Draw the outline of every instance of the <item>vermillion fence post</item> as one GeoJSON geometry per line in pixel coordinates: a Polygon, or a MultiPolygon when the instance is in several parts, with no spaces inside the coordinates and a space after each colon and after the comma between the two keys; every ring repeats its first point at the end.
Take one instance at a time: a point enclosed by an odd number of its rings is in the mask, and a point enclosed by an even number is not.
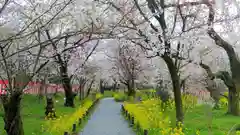
{"type": "Polygon", "coordinates": [[[144,135],[148,135],[148,130],[144,130],[144,135]]]}
{"type": "Polygon", "coordinates": [[[72,132],[75,132],[76,130],[76,124],[74,124],[73,123],[72,132]]]}
{"type": "Polygon", "coordinates": [[[64,135],[68,135],[68,132],[64,132],[64,135]]]}

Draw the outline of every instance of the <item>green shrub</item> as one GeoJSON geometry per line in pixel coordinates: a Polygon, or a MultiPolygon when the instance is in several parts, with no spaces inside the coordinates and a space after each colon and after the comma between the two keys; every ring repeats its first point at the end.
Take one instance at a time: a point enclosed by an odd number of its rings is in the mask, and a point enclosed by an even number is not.
{"type": "Polygon", "coordinates": [[[157,96],[161,98],[160,99],[164,102],[168,102],[166,101],[170,100],[171,96],[169,92],[170,91],[159,89],[158,89],[156,93],[157,96]]]}
{"type": "Polygon", "coordinates": [[[109,97],[113,97],[115,92],[111,91],[104,91],[103,97],[106,97],[104,98],[109,97]]]}
{"type": "Polygon", "coordinates": [[[115,101],[119,102],[123,102],[123,101],[127,100],[127,96],[123,93],[115,93],[113,96],[115,101]]]}
{"type": "Polygon", "coordinates": [[[136,97],[140,97],[142,101],[143,100],[147,100],[153,98],[155,98],[156,97],[155,90],[137,90],[136,93],[136,97]]]}

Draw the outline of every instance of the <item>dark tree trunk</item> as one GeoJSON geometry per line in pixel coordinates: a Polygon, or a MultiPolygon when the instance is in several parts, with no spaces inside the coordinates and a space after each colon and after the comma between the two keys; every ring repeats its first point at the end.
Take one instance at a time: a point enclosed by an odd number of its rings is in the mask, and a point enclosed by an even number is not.
{"type": "Polygon", "coordinates": [[[65,96],[66,100],[65,101],[64,106],[69,107],[74,107],[74,95],[72,89],[71,83],[71,79],[68,75],[67,70],[67,66],[61,65],[60,69],[60,73],[62,78],[62,84],[65,92],[65,96]]]}
{"type": "Polygon", "coordinates": [[[129,80],[128,83],[124,84],[127,86],[127,92],[128,96],[131,96],[135,97],[134,83],[134,80],[129,80]]]}
{"type": "Polygon", "coordinates": [[[118,83],[114,82],[113,87],[113,91],[115,92],[117,88],[117,84],[118,83]]]}
{"type": "Polygon", "coordinates": [[[228,99],[228,110],[227,114],[232,114],[238,116],[239,115],[239,111],[237,107],[235,106],[239,106],[238,100],[234,100],[240,98],[238,96],[234,94],[236,92],[230,91],[229,90],[228,99]]]}
{"type": "MultiPolygon", "coordinates": [[[[221,79],[228,88],[228,110],[227,114],[234,114],[231,112],[238,112],[234,109],[236,109],[236,104],[238,104],[239,103],[234,103],[237,101],[233,100],[237,98],[235,97],[237,94],[236,88],[231,76],[230,75],[227,71],[220,71],[215,74],[213,74],[209,66],[202,63],[200,63],[200,66],[205,69],[208,75],[208,78],[212,80],[212,82],[215,77],[221,79]]],[[[220,97],[220,92],[218,92],[219,94],[218,94],[219,96],[218,97],[215,93],[214,95],[214,91],[217,91],[216,88],[211,87],[207,87],[208,91],[209,91],[211,96],[215,101],[216,102],[218,103],[219,97],[220,97]]]]}
{"type": "Polygon", "coordinates": [[[79,81],[80,86],[79,87],[79,100],[85,99],[84,98],[84,88],[87,81],[84,77],[81,77],[79,81]]]}
{"type": "Polygon", "coordinates": [[[44,96],[45,88],[46,83],[45,82],[45,77],[42,81],[41,79],[41,82],[39,90],[39,96],[38,94],[39,98],[39,102],[40,104],[44,96]]]}
{"type": "Polygon", "coordinates": [[[101,94],[104,94],[104,89],[103,82],[104,84],[103,80],[100,80],[100,90],[101,94]]]}
{"type": "Polygon", "coordinates": [[[166,63],[170,73],[173,87],[174,97],[175,105],[176,109],[176,113],[177,125],[179,122],[183,123],[184,117],[182,103],[181,93],[180,84],[180,79],[177,72],[177,67],[175,66],[173,61],[172,58],[165,54],[165,55],[162,56],[162,57],[166,63]]]}
{"type": "Polygon", "coordinates": [[[182,88],[184,94],[185,92],[185,81],[187,80],[184,79],[181,81],[180,88],[182,88]]]}
{"type": "Polygon", "coordinates": [[[130,95],[131,97],[131,89],[130,84],[127,84],[127,88],[128,92],[127,91],[129,97],[130,95]]]}
{"type": "Polygon", "coordinates": [[[205,81],[206,81],[207,85],[205,88],[207,89],[210,94],[210,97],[214,100],[215,104],[214,108],[217,109],[219,109],[219,102],[220,96],[220,92],[217,88],[216,82],[214,81],[215,77],[215,74],[213,73],[208,65],[204,64],[201,61],[200,65],[206,72],[207,73],[207,77],[205,81]]]}
{"type": "Polygon", "coordinates": [[[3,106],[4,104],[4,121],[5,125],[4,128],[8,135],[24,135],[23,125],[20,112],[21,94],[22,95],[20,92],[15,92],[9,97],[5,97],[9,99],[5,101],[4,100],[3,106]]]}
{"type": "Polygon", "coordinates": [[[231,112],[237,112],[235,105],[239,103],[234,103],[237,101],[233,99],[235,99],[238,97],[234,97],[237,95],[237,92],[235,84],[232,79],[232,78],[228,72],[226,71],[220,71],[216,73],[216,77],[222,80],[224,83],[228,88],[228,110],[227,114],[234,114],[231,112]]]}
{"type": "Polygon", "coordinates": [[[65,92],[65,96],[66,100],[65,101],[64,106],[69,107],[74,107],[74,97],[73,93],[71,89],[72,89],[70,82],[71,81],[67,81],[63,83],[64,90],[65,92]]]}
{"type": "Polygon", "coordinates": [[[91,91],[92,85],[94,82],[94,80],[92,80],[88,88],[86,96],[87,98],[89,96],[91,91]]]}
{"type": "Polygon", "coordinates": [[[83,88],[83,84],[80,84],[79,89],[79,100],[82,100],[82,94],[83,88]]]}
{"type": "MultiPolygon", "coordinates": [[[[180,78],[178,74],[177,64],[176,66],[173,61],[174,60],[170,57],[171,55],[171,40],[166,38],[167,32],[167,25],[165,19],[165,15],[164,10],[162,13],[158,15],[153,15],[155,16],[154,17],[158,22],[160,25],[163,32],[162,35],[164,39],[164,47],[165,51],[163,55],[162,55],[158,53],[159,57],[160,55],[162,59],[163,58],[166,63],[170,73],[173,87],[174,96],[176,111],[177,127],[179,122],[183,123],[184,116],[182,106],[181,92],[180,83],[180,78]]],[[[150,9],[153,14],[156,14],[159,10],[159,6],[163,9],[165,5],[165,1],[163,0],[160,1],[158,5],[155,0],[147,0],[148,4],[148,8],[150,9]]],[[[152,29],[156,31],[157,32],[156,28],[152,25],[151,24],[152,29]]],[[[159,41],[163,41],[160,36],[159,41]]],[[[176,60],[178,59],[177,57],[176,60]]]]}
{"type": "Polygon", "coordinates": [[[85,93],[84,89],[85,85],[82,87],[81,94],[81,99],[84,99],[85,95],[85,93]]]}
{"type": "MultiPolygon", "coordinates": [[[[221,36],[217,34],[213,28],[209,28],[208,31],[209,36],[215,41],[216,45],[217,45],[224,49],[226,52],[227,53],[230,64],[230,68],[232,73],[232,80],[234,84],[235,88],[236,89],[231,90],[232,92],[228,94],[232,94],[230,95],[229,95],[231,99],[228,99],[232,101],[230,102],[228,103],[231,103],[231,108],[228,113],[233,115],[238,116],[240,115],[240,109],[239,105],[240,95],[240,71],[239,73],[240,66],[240,62],[238,59],[238,57],[235,52],[233,47],[227,42],[220,37],[221,36]]],[[[213,21],[214,17],[214,11],[211,10],[213,10],[210,5],[210,9],[209,20],[210,22],[213,21]]]]}

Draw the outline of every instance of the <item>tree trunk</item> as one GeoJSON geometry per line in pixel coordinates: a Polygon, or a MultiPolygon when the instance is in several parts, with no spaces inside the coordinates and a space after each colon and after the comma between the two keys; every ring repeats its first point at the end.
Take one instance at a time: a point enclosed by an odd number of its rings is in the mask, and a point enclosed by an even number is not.
{"type": "Polygon", "coordinates": [[[94,80],[92,80],[88,88],[86,96],[87,98],[89,96],[91,91],[92,85],[94,82],[94,80]]]}
{"type": "Polygon", "coordinates": [[[63,66],[63,64],[60,68],[60,72],[62,79],[62,84],[65,92],[65,96],[66,100],[65,101],[64,106],[69,107],[74,107],[74,95],[72,91],[71,80],[68,75],[67,72],[67,66],[63,66]]]}
{"type": "Polygon", "coordinates": [[[45,88],[45,83],[46,85],[45,80],[47,79],[43,78],[45,79],[41,80],[41,82],[39,90],[39,96],[38,94],[39,98],[39,102],[40,104],[44,96],[45,88]]]}
{"type": "Polygon", "coordinates": [[[74,97],[73,93],[71,89],[72,89],[70,82],[70,80],[66,81],[68,80],[66,79],[63,84],[64,89],[65,93],[65,97],[66,99],[64,105],[64,106],[69,107],[74,107],[74,97]]]}
{"type": "MultiPolygon", "coordinates": [[[[231,98],[232,102],[228,102],[231,103],[231,108],[228,113],[233,114],[231,115],[239,116],[240,114],[239,99],[240,101],[240,71],[239,73],[240,66],[240,62],[237,55],[236,54],[232,45],[227,42],[220,37],[213,28],[209,28],[208,31],[208,35],[215,41],[216,45],[217,45],[225,50],[228,56],[229,61],[230,63],[230,67],[232,74],[232,79],[235,86],[235,90],[232,90],[232,91],[231,95],[229,95],[231,98]]],[[[214,18],[214,12],[209,12],[212,13],[210,17],[211,17],[210,19],[214,18]]]]}
{"type": "Polygon", "coordinates": [[[24,135],[23,125],[21,117],[20,111],[21,95],[23,95],[19,92],[14,92],[9,98],[9,100],[4,101],[4,120],[5,124],[4,128],[8,135],[24,135]]]}
{"type": "Polygon", "coordinates": [[[113,87],[113,91],[116,92],[117,84],[118,83],[114,82],[113,87]]]}
{"type": "Polygon", "coordinates": [[[201,61],[200,66],[206,71],[207,75],[206,79],[205,81],[207,86],[205,87],[208,91],[210,93],[210,97],[214,100],[215,104],[214,107],[215,109],[219,109],[219,102],[221,94],[220,93],[219,89],[217,89],[217,86],[215,80],[214,82],[215,77],[216,77],[218,76],[214,74],[211,69],[208,65],[204,64],[201,61]]]}
{"type": "Polygon", "coordinates": [[[186,84],[185,81],[187,80],[184,79],[181,81],[180,88],[182,88],[183,93],[185,93],[185,88],[186,84]]]}
{"type": "Polygon", "coordinates": [[[127,84],[127,88],[128,92],[127,91],[128,95],[129,96],[135,96],[134,84],[134,80],[129,80],[127,84]]]}
{"type": "Polygon", "coordinates": [[[84,97],[84,88],[87,81],[84,77],[81,77],[79,81],[79,86],[80,84],[79,89],[79,100],[82,100],[84,97]]]}
{"type": "Polygon", "coordinates": [[[127,91],[129,97],[130,95],[131,97],[131,88],[129,83],[128,82],[127,87],[128,93],[127,91]]]}
{"type": "Polygon", "coordinates": [[[85,88],[84,90],[85,84],[82,88],[81,93],[81,99],[84,99],[85,93],[85,88]]]}
{"type": "Polygon", "coordinates": [[[79,89],[79,99],[81,102],[82,98],[82,94],[83,88],[83,84],[80,84],[79,89]]]}
{"type": "Polygon", "coordinates": [[[176,122],[177,126],[179,122],[183,123],[184,117],[182,105],[181,91],[180,86],[180,79],[178,75],[176,66],[175,66],[173,61],[172,58],[165,54],[162,57],[166,63],[170,73],[173,87],[174,97],[175,104],[176,110],[176,116],[177,124],[176,122]]]}
{"type": "Polygon", "coordinates": [[[233,81],[232,77],[230,75],[227,71],[220,71],[216,73],[216,77],[222,80],[224,83],[228,88],[228,110],[227,114],[230,114],[237,115],[239,114],[234,114],[234,112],[238,112],[234,109],[238,107],[235,106],[239,106],[234,103],[238,101],[233,100],[238,98],[234,96],[237,95],[237,92],[235,84],[233,81]]]}
{"type": "MultiPolygon", "coordinates": [[[[235,88],[230,90],[229,88],[229,99],[228,97],[229,103],[229,107],[228,114],[231,114],[236,116],[240,116],[239,100],[240,98],[239,93],[240,95],[239,91],[240,87],[238,86],[235,88]]],[[[239,82],[234,82],[237,83],[239,82]]]]}
{"type": "Polygon", "coordinates": [[[100,80],[100,90],[101,94],[104,94],[104,89],[103,82],[104,84],[103,80],[100,80]]]}
{"type": "Polygon", "coordinates": [[[239,115],[237,110],[236,109],[237,107],[235,106],[238,106],[236,102],[237,96],[236,98],[234,92],[230,91],[229,90],[228,97],[228,110],[227,114],[239,115]]]}

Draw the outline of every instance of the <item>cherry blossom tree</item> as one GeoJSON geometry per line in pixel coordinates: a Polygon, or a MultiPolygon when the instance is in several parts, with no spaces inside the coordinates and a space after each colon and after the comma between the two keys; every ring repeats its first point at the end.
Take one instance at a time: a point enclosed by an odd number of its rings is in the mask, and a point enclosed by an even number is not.
{"type": "Polygon", "coordinates": [[[79,99],[81,100],[85,98],[86,97],[88,97],[91,91],[93,85],[96,80],[96,77],[99,70],[99,67],[95,64],[90,61],[88,62],[82,67],[81,68],[81,69],[76,72],[78,73],[74,75],[75,79],[78,81],[79,85],[78,91],[79,93],[79,99]],[[85,94],[86,92],[86,96],[85,94]]]}
{"type": "MultiPolygon", "coordinates": [[[[10,47],[6,47],[1,46],[0,48],[1,52],[1,63],[4,73],[1,73],[1,76],[2,80],[7,80],[9,81],[5,83],[7,94],[5,95],[1,95],[0,97],[2,101],[4,110],[4,118],[5,126],[4,128],[9,135],[24,135],[22,121],[20,111],[21,96],[23,95],[24,89],[32,79],[49,61],[50,60],[43,59],[39,59],[39,56],[35,57],[25,57],[27,56],[20,57],[21,59],[14,57],[14,56],[7,58],[9,48],[13,49],[14,45],[19,44],[16,42],[12,42],[10,47]]],[[[39,52],[42,51],[40,47],[39,52]]]]}
{"type": "Polygon", "coordinates": [[[136,1],[124,1],[110,2],[106,3],[110,5],[120,14],[126,18],[122,21],[119,27],[124,28],[121,32],[127,31],[128,37],[127,39],[143,48],[146,52],[149,58],[155,57],[159,57],[163,59],[167,66],[170,73],[173,85],[173,89],[174,97],[176,108],[177,121],[183,122],[183,116],[181,96],[180,85],[180,78],[178,73],[180,61],[185,60],[188,64],[188,57],[186,52],[188,51],[189,45],[193,41],[189,41],[185,33],[189,31],[187,24],[191,24],[188,19],[194,18],[193,13],[189,13],[188,10],[182,9],[188,5],[185,3],[182,4],[178,2],[173,4],[163,1],[157,2],[154,0],[139,1],[135,0],[136,1]],[[165,14],[169,15],[166,18],[165,14]],[[129,33],[131,34],[129,37],[129,33]]]}
{"type": "MultiPolygon", "coordinates": [[[[125,34],[126,35],[126,39],[140,46],[145,50],[149,57],[159,57],[164,60],[169,70],[171,76],[173,87],[174,97],[176,108],[176,113],[177,121],[183,122],[183,117],[181,97],[181,92],[180,90],[181,86],[179,72],[179,63],[190,63],[191,61],[188,56],[188,49],[192,45],[196,47],[203,43],[203,40],[206,40],[206,36],[202,36],[206,33],[206,28],[209,27],[208,33],[213,33],[213,23],[218,23],[229,22],[229,20],[234,20],[240,16],[238,15],[228,15],[223,19],[223,15],[218,12],[217,19],[214,19],[215,8],[224,7],[223,11],[227,8],[224,5],[232,2],[219,1],[219,2],[204,0],[194,1],[181,1],[179,0],[175,1],[167,0],[163,1],[155,0],[138,1],[140,0],[128,1],[120,0],[118,1],[98,1],[101,3],[111,6],[110,12],[113,10],[119,14],[114,16],[113,23],[118,24],[118,28],[117,30],[122,32],[121,36],[125,34]],[[121,15],[125,19],[120,19],[121,15]]],[[[237,1],[233,1],[231,6],[228,10],[234,6],[235,6],[239,13],[239,4],[237,1]]],[[[216,32],[215,34],[208,34],[215,40],[220,38],[220,36],[216,36],[216,32]]]]}
{"type": "MultiPolygon", "coordinates": [[[[23,93],[23,90],[28,83],[50,60],[54,60],[56,57],[56,62],[61,63],[60,69],[61,69],[62,76],[66,76],[66,66],[65,57],[68,57],[67,52],[75,51],[75,48],[80,46],[89,39],[97,39],[107,37],[99,34],[101,29],[101,19],[96,18],[95,14],[89,12],[94,8],[92,1],[84,1],[85,5],[81,4],[84,8],[79,9],[79,0],[67,0],[39,1],[25,0],[23,1],[1,0],[0,14],[1,18],[0,27],[0,33],[1,37],[0,39],[1,63],[3,71],[1,73],[1,77],[8,80],[7,92],[8,94],[0,97],[4,107],[4,115],[5,129],[8,135],[22,135],[24,134],[20,111],[21,97],[23,93]],[[82,16],[81,19],[85,18],[85,20],[76,19],[80,12],[82,16]],[[22,54],[22,60],[18,59],[19,54],[22,54]],[[94,38],[91,38],[93,34],[91,33],[95,33],[94,38]],[[66,46],[66,42],[71,45],[66,46]],[[30,57],[26,55],[30,53],[30,57]],[[54,54],[50,53],[54,51],[54,54]],[[84,42],[79,43],[80,41],[84,42]]],[[[71,90],[69,90],[67,95],[70,95],[65,106],[73,106],[71,94],[71,90]]],[[[64,80],[66,89],[71,89],[69,85],[67,84],[69,80],[64,80]]]]}
{"type": "MultiPolygon", "coordinates": [[[[240,115],[239,98],[239,85],[240,75],[238,70],[240,67],[240,63],[238,59],[238,57],[233,47],[233,45],[226,40],[219,34],[215,31],[214,26],[214,21],[219,17],[219,13],[218,15],[217,12],[212,4],[207,2],[206,5],[208,7],[209,11],[208,20],[207,19],[208,29],[208,34],[214,41],[216,45],[224,49],[226,52],[228,56],[230,65],[230,68],[232,75],[231,77],[228,73],[229,72],[221,72],[221,74],[219,76],[225,80],[227,85],[229,89],[229,106],[228,113],[231,114],[236,115],[240,115]]],[[[234,17],[238,17],[238,14],[237,16],[234,17]]]]}
{"type": "MultiPolygon", "coordinates": [[[[24,89],[32,79],[49,61],[49,60],[40,57],[41,52],[45,48],[39,42],[39,35],[40,31],[38,28],[34,27],[37,21],[41,19],[46,13],[29,18],[27,17],[22,17],[29,12],[26,10],[31,10],[31,6],[25,3],[18,3],[14,1],[4,0],[0,8],[0,14],[2,19],[0,27],[1,35],[0,44],[1,56],[1,60],[0,60],[3,71],[1,72],[1,76],[2,80],[6,79],[8,82],[5,83],[7,94],[0,97],[3,104],[4,111],[4,115],[3,117],[5,125],[4,128],[8,135],[24,135],[23,126],[20,110],[21,98],[23,94],[24,89]],[[30,49],[39,55],[33,56],[27,56],[25,51],[30,49]]],[[[50,18],[45,19],[46,22],[39,27],[45,27],[50,21],[56,17],[52,17],[57,14],[61,10],[56,10],[50,18]]],[[[49,11],[57,7],[60,9],[64,9],[63,4],[50,3],[49,11]]]]}
{"type": "Polygon", "coordinates": [[[141,57],[141,52],[140,48],[135,47],[131,42],[128,42],[121,44],[121,40],[118,47],[115,51],[115,56],[110,56],[111,61],[112,61],[114,66],[113,67],[114,72],[118,78],[120,82],[126,86],[128,90],[128,96],[135,96],[135,82],[143,71],[144,69],[143,61],[143,57],[141,57]]]}

